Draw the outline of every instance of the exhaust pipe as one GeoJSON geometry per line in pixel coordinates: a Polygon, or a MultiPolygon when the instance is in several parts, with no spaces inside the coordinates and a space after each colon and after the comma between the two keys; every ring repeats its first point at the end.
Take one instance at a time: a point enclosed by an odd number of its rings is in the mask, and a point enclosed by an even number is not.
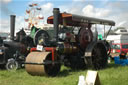
{"type": "Polygon", "coordinates": [[[60,13],[59,8],[54,8],[53,10],[53,14],[54,18],[53,21],[55,33],[55,41],[57,44],[58,40],[58,36],[59,24],[59,17],[60,13]]]}
{"type": "Polygon", "coordinates": [[[13,40],[14,40],[15,27],[15,17],[17,16],[13,15],[10,15],[10,39],[13,40]]]}

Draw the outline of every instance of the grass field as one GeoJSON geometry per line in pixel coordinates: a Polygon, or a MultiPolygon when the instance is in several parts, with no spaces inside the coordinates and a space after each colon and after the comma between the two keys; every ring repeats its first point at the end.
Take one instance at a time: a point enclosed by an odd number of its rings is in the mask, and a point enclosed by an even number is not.
{"type": "MultiPolygon", "coordinates": [[[[11,72],[4,70],[0,70],[0,85],[77,85],[78,79],[80,75],[82,75],[86,76],[87,70],[74,71],[70,69],[63,66],[62,65],[61,71],[58,75],[57,77],[52,77],[42,76],[44,77],[36,76],[32,76],[28,74],[27,73],[24,69],[22,69],[15,71],[9,71],[11,72]]],[[[102,85],[128,85],[128,66],[121,66],[113,64],[109,64],[107,68],[102,70],[99,70],[99,74],[100,80],[102,85]]]]}

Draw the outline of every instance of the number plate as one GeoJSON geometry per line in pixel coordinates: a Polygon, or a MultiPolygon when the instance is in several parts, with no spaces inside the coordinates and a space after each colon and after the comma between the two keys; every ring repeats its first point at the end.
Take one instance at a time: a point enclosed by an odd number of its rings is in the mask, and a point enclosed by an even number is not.
{"type": "Polygon", "coordinates": [[[85,56],[92,56],[92,53],[90,52],[85,52],[85,56]]]}
{"type": "Polygon", "coordinates": [[[37,45],[37,50],[42,51],[43,51],[43,46],[41,45],[37,45]]]}

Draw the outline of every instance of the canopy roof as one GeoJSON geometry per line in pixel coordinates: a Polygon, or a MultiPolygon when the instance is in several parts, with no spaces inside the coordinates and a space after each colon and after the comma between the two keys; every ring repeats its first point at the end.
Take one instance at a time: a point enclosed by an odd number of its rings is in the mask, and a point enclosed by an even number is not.
{"type": "MultiPolygon", "coordinates": [[[[72,14],[66,13],[60,13],[59,23],[62,24],[63,24],[63,19],[67,20],[66,21],[66,25],[71,26],[80,26],[82,24],[86,24],[84,23],[89,24],[97,24],[108,25],[115,26],[115,22],[114,21],[101,19],[89,17],[72,14]]],[[[49,24],[53,24],[53,18],[55,17],[51,16],[49,18],[48,16],[47,23],[49,24]]]]}

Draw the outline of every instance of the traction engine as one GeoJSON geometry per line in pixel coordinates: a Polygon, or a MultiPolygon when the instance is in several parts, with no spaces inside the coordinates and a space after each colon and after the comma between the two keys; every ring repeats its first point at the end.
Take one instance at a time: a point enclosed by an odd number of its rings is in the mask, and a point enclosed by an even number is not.
{"type": "Polygon", "coordinates": [[[105,67],[106,67],[109,54],[109,46],[108,46],[106,41],[104,40],[98,40],[96,34],[95,36],[91,29],[92,25],[95,24],[110,25],[111,27],[115,25],[115,23],[114,21],[99,19],[88,17],[76,15],[68,13],[60,13],[59,8],[54,8],[53,12],[53,16],[48,17],[47,22],[49,24],[53,24],[54,28],[54,35],[52,35],[45,30],[39,30],[35,33],[34,40],[36,46],[37,44],[37,47],[33,48],[31,48],[31,51],[26,58],[25,64],[25,68],[28,73],[32,75],[41,75],[56,76],[59,72],[62,64],[69,67],[73,69],[83,69],[88,68],[101,69],[105,67]]]}

